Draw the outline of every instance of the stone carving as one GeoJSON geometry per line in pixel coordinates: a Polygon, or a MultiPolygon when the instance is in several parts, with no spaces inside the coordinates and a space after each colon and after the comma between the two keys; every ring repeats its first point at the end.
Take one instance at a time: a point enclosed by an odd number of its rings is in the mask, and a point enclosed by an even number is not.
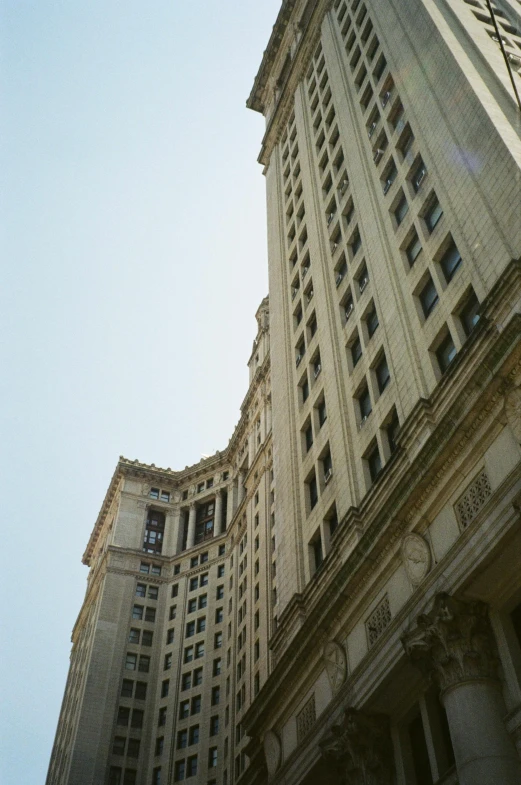
{"type": "Polygon", "coordinates": [[[281,758],[281,744],[278,736],[273,730],[268,730],[264,737],[263,745],[264,747],[264,751],[269,777],[273,776],[280,766],[281,758]]]}
{"type": "Polygon", "coordinates": [[[341,724],[333,726],[329,735],[323,738],[319,745],[323,755],[334,764],[343,780],[351,785],[391,785],[393,773],[393,758],[388,716],[379,714],[368,714],[349,707],[344,713],[341,724]]]}
{"type": "Polygon", "coordinates": [[[521,443],[521,387],[515,387],[508,392],[505,398],[505,414],[508,424],[509,424],[516,439],[521,443]]]}
{"type": "Polygon", "coordinates": [[[423,537],[415,533],[410,533],[403,538],[401,550],[404,565],[409,578],[414,585],[419,585],[428,573],[431,567],[431,553],[428,544],[423,537]]]}
{"type": "Polygon", "coordinates": [[[388,596],[386,594],[371,614],[366,621],[366,629],[369,647],[371,647],[381,636],[390,623],[391,623],[392,617],[388,596]]]}
{"type": "Polygon", "coordinates": [[[343,647],[335,641],[329,641],[324,645],[323,656],[327,674],[331,687],[333,693],[336,693],[345,680],[347,675],[347,660],[345,651],[343,647]]]}
{"type": "Polygon", "coordinates": [[[401,639],[405,649],[412,662],[420,668],[425,675],[438,684],[442,692],[463,681],[496,677],[497,659],[493,635],[488,618],[488,610],[486,604],[480,601],[464,601],[445,593],[441,593],[436,596],[433,609],[428,613],[419,615],[416,628],[406,633],[401,639]]]}
{"type": "Polygon", "coordinates": [[[173,494],[173,500],[176,504],[182,501],[182,495],[180,491],[175,491],[173,494]]]}
{"type": "Polygon", "coordinates": [[[487,501],[492,493],[490,482],[485,470],[482,470],[467,488],[462,496],[455,505],[455,511],[458,519],[462,527],[465,528],[473,521],[487,501]]]}
{"type": "Polygon", "coordinates": [[[148,496],[150,492],[151,487],[149,483],[143,483],[142,486],[141,490],[143,495],[148,496]]]}

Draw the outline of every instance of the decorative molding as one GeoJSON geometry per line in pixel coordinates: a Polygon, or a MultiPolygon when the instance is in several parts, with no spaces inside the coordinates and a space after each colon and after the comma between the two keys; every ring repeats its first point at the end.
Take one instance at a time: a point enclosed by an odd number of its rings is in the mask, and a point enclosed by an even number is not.
{"type": "Polygon", "coordinates": [[[412,584],[416,586],[420,584],[426,576],[430,570],[432,562],[431,552],[428,544],[424,538],[418,534],[414,533],[409,533],[403,539],[401,549],[402,559],[408,576],[412,584]]]}
{"type": "Polygon", "coordinates": [[[347,657],[344,647],[336,641],[332,640],[324,644],[323,657],[328,678],[333,694],[337,692],[345,681],[347,674],[347,657]]]}
{"type": "Polygon", "coordinates": [[[280,766],[282,749],[280,740],[277,734],[272,730],[268,730],[265,735],[263,742],[264,752],[268,774],[270,777],[274,775],[280,766]]]}
{"type": "Polygon", "coordinates": [[[484,468],[467,487],[462,495],[455,505],[455,513],[462,528],[465,529],[477,516],[492,494],[492,491],[489,479],[484,468]]]}
{"type": "Polygon", "coordinates": [[[402,643],[409,658],[428,678],[436,683],[442,692],[463,682],[472,680],[497,678],[497,658],[494,639],[488,616],[488,609],[486,604],[480,601],[465,601],[452,596],[447,593],[441,593],[435,596],[433,609],[428,613],[420,615],[417,620],[417,626],[402,637],[402,643]]]}
{"type": "Polygon", "coordinates": [[[392,621],[392,617],[388,595],[385,595],[372,612],[365,623],[368,643],[369,648],[375,644],[392,621]]]}
{"type": "Polygon", "coordinates": [[[341,724],[332,726],[331,731],[318,743],[324,757],[333,762],[343,780],[352,785],[388,785],[392,782],[394,766],[388,716],[381,714],[367,714],[352,707],[344,711],[341,724]]]}
{"type": "Polygon", "coordinates": [[[298,742],[301,742],[314,725],[316,720],[316,715],[315,694],[313,694],[301,710],[296,716],[297,732],[297,736],[298,742]]]}
{"type": "Polygon", "coordinates": [[[511,389],[505,396],[504,408],[506,420],[512,431],[517,441],[521,444],[521,387],[518,386],[511,389]]]}

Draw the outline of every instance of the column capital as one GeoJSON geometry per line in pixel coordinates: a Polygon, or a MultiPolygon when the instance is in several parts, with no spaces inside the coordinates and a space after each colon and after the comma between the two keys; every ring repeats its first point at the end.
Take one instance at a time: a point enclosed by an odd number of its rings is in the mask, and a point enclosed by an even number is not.
{"type": "Polygon", "coordinates": [[[330,733],[319,742],[319,746],[325,758],[331,760],[336,766],[343,777],[347,777],[348,782],[358,785],[390,785],[393,773],[393,763],[392,744],[389,726],[389,718],[382,714],[368,714],[351,707],[345,710],[340,724],[332,726],[330,733]]]}
{"type": "Polygon", "coordinates": [[[497,659],[493,634],[489,622],[487,605],[479,600],[465,601],[445,593],[441,593],[435,596],[433,610],[418,617],[416,628],[409,631],[402,637],[402,643],[409,658],[427,676],[437,684],[442,692],[462,682],[483,679],[496,679],[497,659]]]}

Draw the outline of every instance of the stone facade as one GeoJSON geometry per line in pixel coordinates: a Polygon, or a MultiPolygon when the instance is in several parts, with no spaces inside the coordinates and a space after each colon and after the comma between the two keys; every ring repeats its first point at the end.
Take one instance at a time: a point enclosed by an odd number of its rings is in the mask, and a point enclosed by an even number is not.
{"type": "Polygon", "coordinates": [[[179,472],[120,459],[83,560],[90,566],[87,595],[74,631],[70,670],[47,785],[162,785],[186,779],[201,785],[306,785],[346,783],[385,785],[518,783],[521,779],[521,344],[521,127],[513,84],[521,89],[521,7],[516,0],[494,0],[492,20],[486,0],[284,0],[247,105],[267,117],[260,156],[267,182],[269,297],[261,304],[250,366],[250,386],[227,450],[179,472]]]}

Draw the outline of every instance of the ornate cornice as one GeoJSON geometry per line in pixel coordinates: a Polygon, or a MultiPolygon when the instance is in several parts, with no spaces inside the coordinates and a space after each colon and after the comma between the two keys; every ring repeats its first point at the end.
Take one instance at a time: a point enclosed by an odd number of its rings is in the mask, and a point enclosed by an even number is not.
{"type": "Polygon", "coordinates": [[[442,692],[461,683],[473,680],[497,678],[497,666],[498,662],[493,635],[488,617],[488,609],[485,603],[478,601],[465,601],[441,592],[436,596],[432,610],[418,617],[416,627],[405,634],[402,638],[404,648],[411,661],[432,681],[436,683],[442,692]]]}

